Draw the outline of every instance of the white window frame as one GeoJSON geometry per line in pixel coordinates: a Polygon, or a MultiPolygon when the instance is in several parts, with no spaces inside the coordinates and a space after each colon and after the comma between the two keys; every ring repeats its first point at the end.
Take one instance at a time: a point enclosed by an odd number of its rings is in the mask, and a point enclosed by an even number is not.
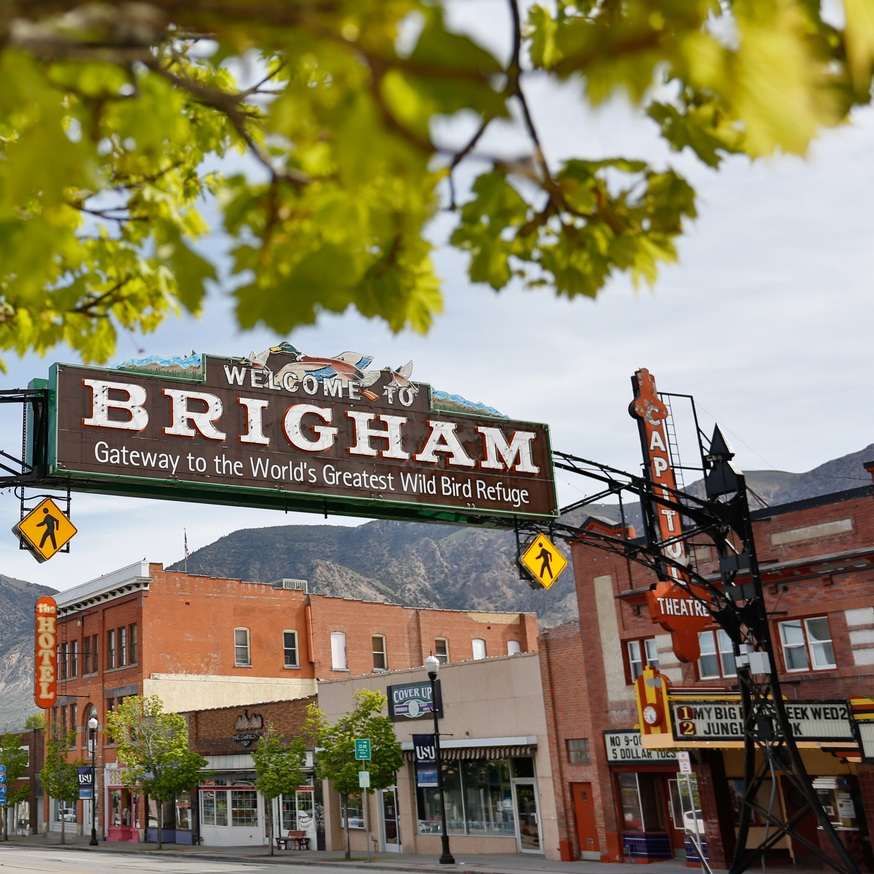
{"type": "Polygon", "coordinates": [[[299,655],[299,639],[297,630],[291,629],[286,629],[282,631],[283,659],[283,667],[288,668],[296,668],[300,666],[299,655]],[[293,635],[294,643],[293,647],[294,653],[294,662],[288,662],[288,652],[289,648],[286,642],[286,635],[293,635]]]}
{"type": "Polygon", "coordinates": [[[377,672],[389,671],[389,666],[387,654],[387,643],[385,635],[377,633],[371,635],[371,645],[373,661],[373,670],[377,672]],[[382,655],[383,667],[376,666],[377,655],[382,655]],[[373,644],[378,639],[381,641],[382,647],[381,651],[377,650],[373,644]]]}
{"type": "Polygon", "coordinates": [[[448,664],[450,660],[449,653],[449,642],[447,638],[443,637],[436,637],[434,643],[434,655],[442,665],[448,664]],[[437,646],[441,641],[444,645],[444,653],[440,653],[437,646]]]}
{"type": "Polygon", "coordinates": [[[827,642],[832,646],[832,655],[834,659],[834,639],[831,635],[830,624],[826,615],[807,617],[799,617],[778,622],[778,627],[784,667],[787,673],[797,673],[813,671],[832,670],[838,667],[836,661],[821,666],[816,663],[815,650],[811,642],[811,636],[809,630],[809,623],[818,620],[824,620],[830,636],[826,641],[817,641],[818,643],[827,642]],[[803,648],[807,662],[805,666],[790,668],[786,653],[787,643],[784,633],[784,627],[796,623],[802,633],[802,643],[788,645],[793,649],[803,648]]]}
{"type": "Polygon", "coordinates": [[[251,635],[248,627],[235,627],[233,636],[234,650],[234,663],[235,667],[251,667],[252,663],[251,654],[251,635]],[[237,639],[237,633],[241,631],[246,633],[245,644],[238,644],[237,639]],[[238,650],[243,648],[245,645],[246,654],[246,661],[239,660],[238,650]]]}
{"type": "Polygon", "coordinates": [[[474,638],[471,640],[472,652],[472,660],[482,660],[488,658],[486,640],[481,638],[474,638]],[[481,655],[477,655],[477,644],[481,644],[481,655]]]}
{"type": "Polygon", "coordinates": [[[637,638],[626,640],[626,653],[628,665],[628,679],[632,684],[642,673],[648,663],[655,668],[659,668],[659,659],[654,636],[646,638],[637,638]],[[640,666],[635,674],[635,665],[640,666]],[[636,649],[636,658],[634,653],[636,649]]]}
{"type": "Polygon", "coordinates": [[[521,653],[521,641],[513,639],[510,639],[506,641],[507,647],[507,655],[509,656],[521,653]]]}
{"type": "Polygon", "coordinates": [[[343,631],[333,631],[330,633],[331,651],[331,669],[334,671],[348,671],[348,655],[346,641],[346,633],[343,631]],[[342,653],[339,650],[335,645],[335,641],[342,644],[342,653]],[[342,655],[342,659],[337,657],[342,655]]]}
{"type": "Polygon", "coordinates": [[[701,667],[701,659],[699,658],[697,664],[698,678],[702,680],[732,679],[737,677],[736,665],[733,673],[726,668],[726,656],[734,656],[732,641],[724,629],[707,629],[698,633],[699,647],[704,639],[710,639],[713,649],[703,654],[716,656],[717,674],[704,674],[701,667]]]}

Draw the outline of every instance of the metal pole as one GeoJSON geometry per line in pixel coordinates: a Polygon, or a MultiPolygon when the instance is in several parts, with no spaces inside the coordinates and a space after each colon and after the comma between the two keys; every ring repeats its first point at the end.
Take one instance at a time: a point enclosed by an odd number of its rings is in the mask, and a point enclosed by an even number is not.
{"type": "Polygon", "coordinates": [[[96,777],[96,730],[91,729],[91,768],[92,782],[91,815],[91,836],[89,846],[98,846],[96,827],[97,792],[96,777]]]}
{"type": "Polygon", "coordinates": [[[439,860],[440,864],[455,864],[455,860],[450,851],[446,812],[441,756],[436,690],[436,674],[428,673],[431,687],[431,698],[434,729],[435,754],[441,815],[441,838],[442,852],[439,860]]]}

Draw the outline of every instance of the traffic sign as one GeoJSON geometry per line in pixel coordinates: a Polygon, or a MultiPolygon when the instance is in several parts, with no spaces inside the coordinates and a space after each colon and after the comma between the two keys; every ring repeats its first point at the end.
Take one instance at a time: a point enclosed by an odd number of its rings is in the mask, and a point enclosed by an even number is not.
{"type": "Polygon", "coordinates": [[[567,567],[568,561],[549,538],[542,534],[535,537],[521,555],[519,562],[522,567],[538,585],[545,589],[549,589],[567,567]]]}
{"type": "Polygon", "coordinates": [[[359,788],[364,789],[370,789],[370,772],[363,770],[359,772],[359,788]]]}
{"type": "Polygon", "coordinates": [[[677,759],[679,766],[679,773],[684,774],[692,774],[690,753],[687,751],[677,751],[677,759]]]}
{"type": "Polygon", "coordinates": [[[371,760],[371,740],[368,738],[355,738],[355,759],[359,761],[367,761],[371,760]]]}
{"type": "Polygon", "coordinates": [[[41,562],[47,561],[65,546],[77,534],[77,529],[52,499],[46,497],[13,528],[13,532],[23,539],[36,559],[41,562]]]}

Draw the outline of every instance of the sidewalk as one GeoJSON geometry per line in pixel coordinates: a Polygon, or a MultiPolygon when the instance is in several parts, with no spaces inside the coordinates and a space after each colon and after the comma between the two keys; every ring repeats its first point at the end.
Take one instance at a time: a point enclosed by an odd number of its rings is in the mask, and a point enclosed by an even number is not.
{"type": "MultiPolygon", "coordinates": [[[[365,869],[404,872],[446,872],[448,867],[439,865],[436,857],[407,854],[374,854],[372,863],[358,853],[348,862],[343,861],[343,851],[279,851],[271,858],[265,846],[221,847],[197,847],[169,844],[159,851],[156,844],[101,843],[95,848],[88,845],[88,836],[67,836],[65,845],[61,846],[59,834],[53,832],[48,836],[10,837],[8,844],[20,847],[44,848],[50,847],[54,850],[142,855],[215,861],[268,864],[306,863],[313,866],[324,865],[349,867],[354,870],[365,869]]],[[[640,865],[631,863],[609,864],[594,862],[564,862],[548,860],[536,855],[490,855],[456,856],[457,867],[469,874],[642,874],[640,865]]],[[[687,868],[681,861],[672,861],[645,865],[646,874],[692,874],[699,869],[687,868]]]]}

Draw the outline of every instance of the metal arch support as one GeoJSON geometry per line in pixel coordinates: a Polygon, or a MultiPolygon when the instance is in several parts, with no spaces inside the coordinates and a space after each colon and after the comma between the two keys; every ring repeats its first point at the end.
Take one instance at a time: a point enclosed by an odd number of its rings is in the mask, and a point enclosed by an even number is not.
{"type": "MultiPolygon", "coordinates": [[[[683,571],[690,584],[671,578],[673,582],[698,599],[703,600],[690,586],[705,590],[711,599],[707,606],[715,622],[732,640],[736,659],[745,731],[745,782],[734,855],[728,874],[740,874],[757,864],[782,836],[788,835],[839,874],[859,874],[859,870],[827,816],[813,788],[797,746],[785,708],[756,553],[745,477],[733,472],[736,489],[713,488],[714,495],[703,498],[659,485],[657,490],[646,478],[563,452],[553,452],[554,467],[588,478],[599,485],[598,491],[562,509],[562,513],[580,509],[608,496],[632,495],[641,501],[646,536],[642,539],[628,538],[624,524],[620,536],[558,521],[525,524],[525,530],[591,546],[639,563],[664,580],[671,566],[683,571]],[[711,540],[721,561],[719,579],[704,577],[695,568],[676,561],[662,553],[665,546],[703,536],[711,540]],[[774,781],[780,776],[797,791],[802,803],[789,818],[761,806],[757,799],[758,790],[768,776],[774,781]],[[694,524],[681,535],[660,542],[652,521],[653,508],[659,506],[674,510],[694,524]],[[813,814],[829,846],[831,854],[799,834],[798,827],[804,816],[813,814]],[[774,830],[755,847],[748,847],[753,812],[764,818],[774,830]],[[767,658],[767,673],[752,674],[749,653],[763,653],[767,658]],[[757,767],[757,752],[762,762],[757,767]]],[[[726,459],[704,457],[705,478],[726,459]]]]}

